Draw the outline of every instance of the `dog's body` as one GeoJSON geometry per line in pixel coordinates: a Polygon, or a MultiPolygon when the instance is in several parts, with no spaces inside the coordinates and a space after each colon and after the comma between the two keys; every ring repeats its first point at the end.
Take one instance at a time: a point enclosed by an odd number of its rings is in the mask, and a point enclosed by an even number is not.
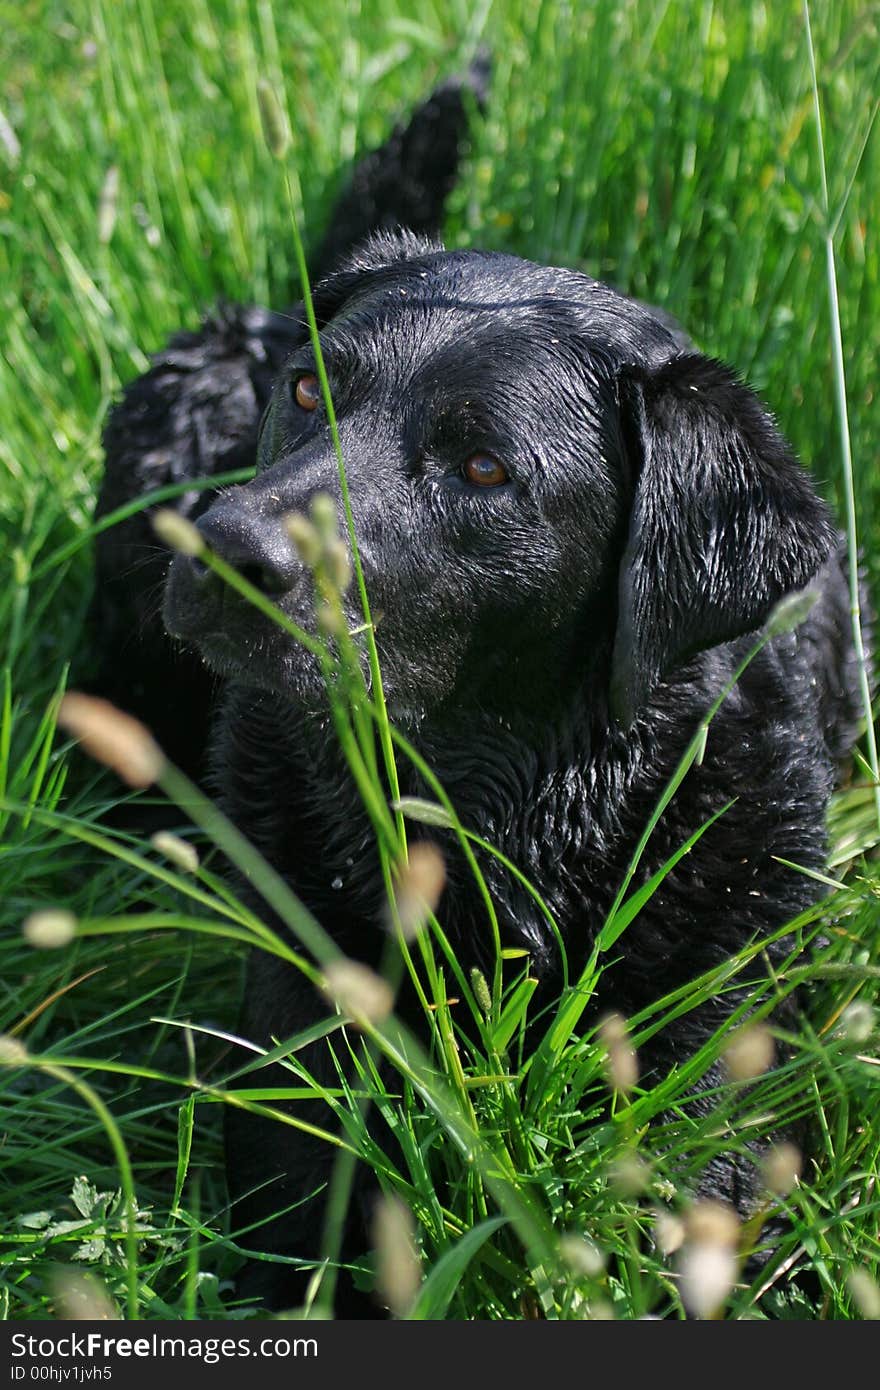
{"type": "MultiPolygon", "coordinates": [[[[529,877],[561,926],[572,979],[588,954],[654,807],[699,723],[781,596],[813,584],[821,596],[800,628],[776,637],[756,655],[712,723],[703,762],[691,769],[650,840],[635,882],[643,882],[725,805],[731,804],[668,875],[619,942],[592,1009],[629,1014],[785,923],[822,891],[779,859],[820,870],[825,854],[825,808],[857,721],[847,595],[829,513],[756,398],[723,366],[687,349],[658,315],[585,276],[487,253],[453,252],[404,232],[372,237],[321,282],[315,297],[368,591],[380,619],[376,634],[389,712],[439,776],[465,826],[493,843],[529,877]]],[[[166,625],[225,679],[213,731],[212,769],[225,808],[350,956],[376,964],[383,948],[384,890],[370,824],[332,734],[318,662],[227,590],[200,563],[177,557],[165,596],[166,625]]],[[[247,573],[298,624],[313,629],[313,585],[286,538],[281,519],[325,491],[339,499],[337,467],[323,408],[309,397],[315,366],[304,328],[267,319],[267,374],[286,351],[260,435],[258,477],[214,499],[197,523],[212,550],[247,573]]],[[[248,1240],[266,1250],[317,1257],[322,1207],[315,1199],[275,1222],[269,1214],[303,1201],[318,1186],[327,1157],[317,1140],[234,1111],[230,1129],[230,1178],[240,1223],[265,1222],[248,1240]]],[[[256,954],[251,964],[242,1029],[260,1043],[298,1033],[326,1008],[305,980],[270,956],[256,954]]],[[[525,946],[547,998],[561,985],[558,946],[533,898],[493,857],[481,863],[497,907],[504,946],[525,946]]],[[[483,900],[449,838],[449,881],[438,914],[464,965],[490,966],[492,947],[483,900]]],[[[690,1055],[743,997],[734,989],[667,1027],[641,1061],[655,1074],[690,1055]]],[[[747,1211],[754,1198],[754,1170],[733,1154],[718,1159],[704,1186],[747,1211]]],[[[276,1305],[299,1291],[268,1263],[263,1292],[276,1305]]],[[[426,795],[426,787],[401,759],[401,793],[426,795]]],[[[124,410],[108,432],[109,464],[125,423],[124,410]]],[[[352,629],[362,620],[352,593],[345,610],[352,629]]],[[[254,441],[256,403],[249,413],[247,440],[254,441]]],[[[232,440],[221,415],[216,437],[232,440]]]]}

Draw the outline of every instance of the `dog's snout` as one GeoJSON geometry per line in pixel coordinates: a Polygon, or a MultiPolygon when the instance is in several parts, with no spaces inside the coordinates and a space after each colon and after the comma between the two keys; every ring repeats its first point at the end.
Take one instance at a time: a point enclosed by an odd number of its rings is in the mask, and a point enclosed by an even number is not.
{"type": "MultiPolygon", "coordinates": [[[[280,518],[262,516],[234,502],[222,502],[213,506],[196,524],[207,545],[219,558],[235,568],[240,574],[266,595],[281,595],[293,588],[301,576],[302,568],[280,518]]],[[[191,561],[195,576],[201,581],[212,573],[202,559],[196,558],[191,561]]]]}

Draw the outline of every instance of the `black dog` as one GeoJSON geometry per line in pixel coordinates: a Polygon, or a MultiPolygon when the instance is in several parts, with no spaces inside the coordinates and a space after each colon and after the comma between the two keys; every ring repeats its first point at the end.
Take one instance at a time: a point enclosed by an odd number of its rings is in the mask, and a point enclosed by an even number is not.
{"type": "MultiPolygon", "coordinates": [[[[561,926],[572,972],[584,963],[654,806],[700,721],[780,597],[812,584],[820,595],[806,622],[763,647],[713,721],[703,762],[693,767],[656,828],[639,873],[641,882],[729,801],[733,803],[674,869],[620,941],[622,960],[604,973],[596,1008],[629,1014],[786,922],[818,897],[817,883],[777,861],[823,866],[826,803],[856,730],[856,677],[836,532],[828,511],[762,405],[730,369],[691,350],[660,315],[584,275],[496,254],[448,251],[420,234],[383,232],[353,251],[317,284],[315,304],[347,468],[355,525],[372,606],[389,713],[437,772],[465,825],[493,842],[531,878],[561,926]]],[[[212,733],[212,767],[225,807],[349,955],[376,964],[382,949],[383,887],[370,825],[329,728],[325,691],[316,660],[224,587],[203,564],[178,556],[171,566],[164,607],[166,627],[225,681],[212,733]]],[[[275,374],[253,481],[217,496],[196,523],[209,547],[259,585],[298,624],[313,629],[313,585],[286,537],[282,519],[324,492],[339,498],[337,468],[306,330],[290,320],[240,315],[174,347],[128,395],[108,428],[108,499],[156,443],[186,476],[206,435],[210,471],[250,456],[264,383],[275,374]],[[166,380],[186,370],[186,394],[164,396],[166,380]],[[217,390],[221,363],[232,361],[233,392],[217,390]]],[[[228,1169],[240,1224],[263,1223],[248,1239],[268,1251],[317,1257],[323,1208],[314,1199],[276,1222],[268,1218],[311,1194],[327,1162],[320,1144],[289,1128],[232,1113],[228,1169]]],[[[327,1009],[302,977],[262,953],[251,962],[242,1029],[263,1043],[299,1032],[327,1009]]],[[[507,945],[525,946],[547,992],[559,987],[558,948],[532,898],[493,859],[484,863],[507,945]]],[[[491,956],[482,901],[449,845],[450,876],[438,913],[463,962],[487,967],[491,956]]],[[[691,1054],[740,1000],[735,991],[687,1014],[655,1041],[642,1066],[656,1073],[691,1054]]],[[[747,1211],[756,1194],[754,1169],[734,1154],[716,1161],[705,1187],[747,1211]]],[[[265,1263],[264,1297],[275,1306],[303,1293],[283,1267],[265,1263]]],[[[403,793],[426,794],[418,779],[402,764],[403,793]]],[[[351,591],[346,616],[353,628],[363,620],[351,591]]]]}

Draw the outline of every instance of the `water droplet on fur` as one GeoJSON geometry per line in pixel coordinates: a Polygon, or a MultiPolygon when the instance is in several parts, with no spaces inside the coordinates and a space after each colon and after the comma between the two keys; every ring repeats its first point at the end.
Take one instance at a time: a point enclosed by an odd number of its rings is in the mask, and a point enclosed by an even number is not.
{"type": "Polygon", "coordinates": [[[340,890],[343,886],[343,880],[341,876],[336,876],[331,883],[331,888],[335,890],[340,890]]]}

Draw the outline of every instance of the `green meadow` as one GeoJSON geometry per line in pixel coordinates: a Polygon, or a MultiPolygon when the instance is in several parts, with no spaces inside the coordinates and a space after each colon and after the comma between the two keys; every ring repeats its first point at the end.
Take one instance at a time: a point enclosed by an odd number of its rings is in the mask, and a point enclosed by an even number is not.
{"type": "MultiPolygon", "coordinates": [[[[494,63],[487,114],[476,121],[444,230],[446,245],[483,247],[581,269],[674,314],[704,351],[730,362],[758,390],[835,510],[874,600],[880,593],[877,363],[880,358],[880,136],[874,127],[880,83],[880,8],[854,0],[804,6],[661,0],[327,1],[316,7],[271,0],[0,0],[0,649],[0,1316],[14,1320],[106,1312],[148,1319],[242,1319],[260,1312],[238,1298],[234,1281],[251,1245],[228,1211],[221,1144],[243,963],[250,944],[293,952],[237,901],[215,869],[216,849],[261,872],[211,811],[171,773],[142,797],[171,796],[180,833],[199,850],[195,872],[107,817],[130,792],[56,726],[59,697],[91,671],[84,622],[92,585],[93,507],[102,472],[101,430],[113,400],[169,337],[224,299],[284,307],[301,298],[286,174],[292,179],[305,246],[316,245],[346,171],[434,86],[487,47],[494,63]],[[282,166],[265,147],[257,93],[262,79],[285,101],[292,138],[282,166]],[[38,910],[63,909],[58,946],[42,946],[21,927],[38,910]]],[[[876,752],[866,730],[831,809],[827,898],[793,926],[785,971],[770,973],[760,943],[628,1023],[631,1044],[707,995],[747,980],[754,1018],[769,1020],[774,1002],[801,986],[802,1013],[777,1069],[725,1085],[711,1120],[695,1120],[685,1106],[689,1087],[732,1041],[723,1031],[687,1067],[650,1086],[613,1072],[614,1041],[581,1024],[578,1002],[563,998],[538,1051],[529,1052],[527,962],[505,961],[504,983],[488,1004],[435,923],[389,969],[421,974],[428,1015],[421,1043],[369,1022],[358,1032],[327,1006],[334,1047],[355,1053],[357,1084],[325,1092],[331,1216],[307,1311],[326,1314],[353,1165],[369,1164],[388,1204],[377,1257],[357,1272],[401,1317],[471,1319],[684,1317],[692,1191],[711,1156],[787,1122],[803,1124],[810,1141],[766,1176],[766,1201],[753,1219],[721,1242],[734,1264],[706,1317],[841,1320],[880,1317],[880,1031],[880,882],[876,752]],[[404,1276],[390,1294],[388,1263],[404,1276]]],[[[306,1093],[314,1083],[292,1051],[290,1085],[306,1093]]],[[[256,1069],[246,1104],[266,1107],[256,1069]]],[[[304,929],[295,901],[283,903],[289,926],[304,929]]],[[[454,807],[430,811],[458,831],[454,807]]]]}

